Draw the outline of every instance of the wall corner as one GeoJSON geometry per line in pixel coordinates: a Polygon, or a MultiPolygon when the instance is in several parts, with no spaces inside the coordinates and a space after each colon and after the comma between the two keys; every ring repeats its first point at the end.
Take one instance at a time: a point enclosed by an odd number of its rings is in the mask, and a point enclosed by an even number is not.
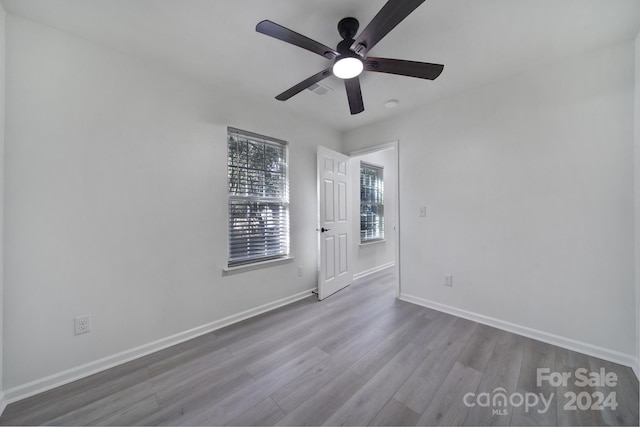
{"type": "Polygon", "coordinates": [[[636,366],[634,371],[638,377],[639,375],[637,366],[640,359],[640,33],[638,33],[635,42],[634,107],[635,114],[634,115],[634,232],[635,252],[634,256],[635,266],[635,286],[636,308],[635,324],[636,334],[636,366]]]}
{"type": "Polygon", "coordinates": [[[4,303],[3,299],[4,289],[4,195],[4,160],[5,138],[5,103],[6,93],[5,89],[6,67],[6,35],[7,31],[6,20],[6,12],[0,2],[0,416],[6,406],[3,392],[4,388],[3,377],[4,379],[3,362],[3,335],[4,303]]]}
{"type": "Polygon", "coordinates": [[[0,2],[0,415],[2,414],[6,405],[4,397],[4,373],[3,368],[4,362],[3,355],[4,349],[3,345],[4,313],[4,252],[4,168],[5,134],[5,102],[6,94],[5,89],[6,67],[6,12],[0,2]]]}

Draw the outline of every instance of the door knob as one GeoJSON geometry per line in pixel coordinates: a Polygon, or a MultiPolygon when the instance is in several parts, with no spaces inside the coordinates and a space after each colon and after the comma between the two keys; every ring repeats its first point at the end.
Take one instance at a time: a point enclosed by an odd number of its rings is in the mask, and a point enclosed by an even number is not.
{"type": "Polygon", "coordinates": [[[320,231],[324,233],[325,232],[330,231],[330,229],[322,227],[320,231]]]}

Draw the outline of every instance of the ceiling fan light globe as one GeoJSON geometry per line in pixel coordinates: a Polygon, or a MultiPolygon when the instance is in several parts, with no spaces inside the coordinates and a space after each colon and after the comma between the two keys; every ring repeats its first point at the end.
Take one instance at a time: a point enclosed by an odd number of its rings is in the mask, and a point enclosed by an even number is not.
{"type": "Polygon", "coordinates": [[[363,72],[364,66],[363,62],[359,59],[354,57],[341,57],[334,63],[332,71],[335,76],[341,79],[349,79],[354,78],[358,76],[363,72]]]}

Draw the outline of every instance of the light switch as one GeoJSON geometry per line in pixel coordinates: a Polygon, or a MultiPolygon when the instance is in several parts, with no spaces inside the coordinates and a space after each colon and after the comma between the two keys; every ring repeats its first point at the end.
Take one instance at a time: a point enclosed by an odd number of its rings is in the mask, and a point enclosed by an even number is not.
{"type": "Polygon", "coordinates": [[[419,217],[426,217],[426,206],[421,206],[419,209],[419,217]]]}

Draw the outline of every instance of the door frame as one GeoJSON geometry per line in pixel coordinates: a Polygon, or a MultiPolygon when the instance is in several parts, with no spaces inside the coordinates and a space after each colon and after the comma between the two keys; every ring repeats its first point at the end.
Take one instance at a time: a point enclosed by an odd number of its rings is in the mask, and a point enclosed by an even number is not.
{"type": "MultiPolygon", "coordinates": [[[[366,147],[347,153],[347,155],[351,157],[369,154],[389,149],[394,149],[394,162],[396,169],[396,185],[395,210],[396,226],[394,232],[396,241],[395,248],[395,265],[394,267],[396,279],[396,290],[395,294],[396,298],[399,298],[401,294],[401,277],[400,232],[401,223],[400,216],[400,172],[399,140],[393,141],[373,146],[366,147]]],[[[356,243],[354,239],[354,249],[356,243]]],[[[356,202],[354,199],[354,206],[356,202]]]]}

